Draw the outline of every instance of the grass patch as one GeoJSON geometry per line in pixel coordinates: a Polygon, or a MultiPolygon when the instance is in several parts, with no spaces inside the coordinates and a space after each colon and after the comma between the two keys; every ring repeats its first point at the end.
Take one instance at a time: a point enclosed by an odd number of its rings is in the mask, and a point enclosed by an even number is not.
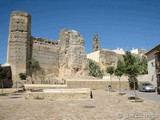
{"type": "Polygon", "coordinates": [[[29,91],[34,92],[43,92],[43,89],[32,90],[32,89],[29,91]]]}
{"type": "Polygon", "coordinates": [[[13,95],[23,95],[19,93],[12,93],[14,94],[10,94],[13,95]]]}
{"type": "Polygon", "coordinates": [[[21,98],[23,97],[19,97],[14,96],[10,97],[12,99],[21,98]]]}
{"type": "Polygon", "coordinates": [[[82,106],[85,108],[95,108],[95,106],[82,106]]]}
{"type": "Polygon", "coordinates": [[[37,96],[34,98],[37,100],[43,100],[45,98],[37,96]]]}
{"type": "Polygon", "coordinates": [[[118,95],[126,95],[126,93],[118,93],[118,95]]]}
{"type": "Polygon", "coordinates": [[[20,90],[13,92],[15,93],[24,93],[26,91],[22,89],[20,90]]]}
{"type": "Polygon", "coordinates": [[[26,91],[22,90],[18,90],[17,93],[24,93],[26,91]]]}
{"type": "Polygon", "coordinates": [[[10,94],[6,93],[2,93],[4,94],[0,94],[0,96],[8,96],[10,94]]]}
{"type": "Polygon", "coordinates": [[[128,97],[128,99],[132,102],[136,102],[134,103],[139,102],[143,102],[143,99],[139,98],[136,99],[138,100],[135,100],[136,98],[132,96],[133,97],[128,97]]]}

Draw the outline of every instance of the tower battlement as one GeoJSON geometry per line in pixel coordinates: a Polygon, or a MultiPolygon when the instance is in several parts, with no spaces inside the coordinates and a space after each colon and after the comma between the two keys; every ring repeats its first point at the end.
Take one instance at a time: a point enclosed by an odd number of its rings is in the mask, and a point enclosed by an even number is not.
{"type": "Polygon", "coordinates": [[[22,16],[26,17],[30,17],[32,16],[28,13],[23,11],[14,11],[11,13],[11,17],[15,15],[16,16],[22,16]]]}
{"type": "Polygon", "coordinates": [[[39,44],[53,46],[53,47],[57,45],[58,45],[58,41],[54,40],[50,40],[43,38],[32,38],[33,42],[33,44],[39,44]]]}
{"type": "Polygon", "coordinates": [[[19,11],[14,11],[16,12],[12,12],[10,20],[10,30],[8,31],[13,32],[17,31],[22,32],[26,32],[31,33],[31,15],[25,12],[19,11]]]}

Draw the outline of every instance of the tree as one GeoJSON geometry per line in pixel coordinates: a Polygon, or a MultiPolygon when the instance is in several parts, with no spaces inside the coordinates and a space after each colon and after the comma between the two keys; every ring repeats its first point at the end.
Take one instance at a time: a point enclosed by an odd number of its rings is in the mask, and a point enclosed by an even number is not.
{"type": "Polygon", "coordinates": [[[136,87],[137,83],[137,77],[139,73],[138,66],[136,63],[136,57],[135,57],[129,52],[127,50],[125,55],[123,55],[123,56],[124,61],[125,65],[124,69],[125,68],[124,72],[127,76],[128,74],[128,79],[131,86],[131,83],[133,83],[135,97],[135,101],[137,101],[136,87]]]}
{"type": "Polygon", "coordinates": [[[99,65],[94,61],[93,60],[89,59],[89,75],[95,77],[102,77],[104,73],[103,70],[101,70],[99,65]]]}
{"type": "Polygon", "coordinates": [[[109,66],[111,67],[107,67],[106,72],[110,74],[111,86],[111,91],[112,89],[112,78],[111,77],[114,72],[115,71],[113,66],[109,66]]]}
{"type": "Polygon", "coordinates": [[[0,80],[2,80],[2,87],[1,85],[2,89],[2,94],[3,96],[3,92],[4,84],[3,86],[4,82],[4,81],[7,77],[7,70],[3,68],[0,66],[0,80]]]}
{"type": "Polygon", "coordinates": [[[32,77],[34,73],[36,75],[39,70],[40,70],[40,66],[38,61],[32,58],[29,62],[29,67],[30,73],[32,84],[34,84],[34,81],[32,77]]]}
{"type": "Polygon", "coordinates": [[[124,74],[125,66],[124,62],[121,60],[119,60],[117,64],[117,68],[116,68],[114,73],[115,75],[115,77],[116,75],[119,80],[119,93],[121,93],[121,81],[120,80],[122,75],[124,74]]]}
{"type": "Polygon", "coordinates": [[[27,77],[26,73],[20,73],[19,76],[22,81],[27,79],[25,78],[27,77]]]}
{"type": "Polygon", "coordinates": [[[136,58],[136,63],[134,64],[136,64],[138,68],[139,74],[144,75],[144,74],[148,74],[147,64],[147,60],[146,57],[141,57],[143,58],[137,57],[136,58]]]}

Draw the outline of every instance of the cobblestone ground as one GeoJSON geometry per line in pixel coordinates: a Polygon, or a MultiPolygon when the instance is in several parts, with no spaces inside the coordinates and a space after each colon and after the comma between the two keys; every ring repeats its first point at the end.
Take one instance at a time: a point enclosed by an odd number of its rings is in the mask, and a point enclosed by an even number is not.
{"type": "Polygon", "coordinates": [[[93,91],[93,99],[91,100],[57,100],[53,101],[45,100],[26,100],[23,93],[12,94],[7,96],[0,96],[0,120],[126,120],[144,120],[159,120],[160,116],[156,116],[156,115],[160,115],[160,103],[157,102],[147,101],[135,103],[128,100],[128,96],[126,95],[121,96],[116,93],[112,92],[110,93],[106,91],[93,91]],[[141,115],[148,115],[148,117],[143,116],[141,115]]]}

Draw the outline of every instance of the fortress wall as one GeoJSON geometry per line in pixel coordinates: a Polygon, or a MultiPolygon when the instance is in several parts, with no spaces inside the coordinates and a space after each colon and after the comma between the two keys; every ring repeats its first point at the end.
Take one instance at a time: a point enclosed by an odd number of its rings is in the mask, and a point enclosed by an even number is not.
{"type": "MultiPolygon", "coordinates": [[[[16,12],[12,12],[10,20],[10,26],[8,40],[7,62],[11,66],[12,74],[13,81],[16,82],[20,80],[19,75],[21,73],[25,73],[28,75],[30,74],[29,65],[29,61],[33,58],[39,62],[41,69],[42,67],[41,71],[45,71],[44,72],[43,76],[41,73],[41,76],[46,77],[45,75],[51,74],[57,76],[73,76],[77,74],[80,75],[85,75],[87,70],[88,70],[88,63],[85,52],[84,44],[84,40],[82,36],[77,31],[64,29],[60,32],[60,38],[59,42],[57,41],[52,41],[42,38],[35,38],[31,36],[31,15],[25,12],[19,11],[14,11],[16,12]]],[[[37,81],[40,77],[37,76],[40,72],[33,76],[34,78],[35,76],[37,81]]]]}
{"type": "Polygon", "coordinates": [[[59,57],[58,46],[58,41],[50,41],[46,39],[40,38],[32,38],[33,47],[32,48],[32,58],[33,58],[39,62],[40,66],[44,71],[46,75],[49,74],[55,74],[57,77],[59,73],[59,65],[58,61],[59,57]]]}
{"type": "Polygon", "coordinates": [[[7,62],[8,63],[11,65],[12,75],[13,82],[18,81],[20,80],[19,75],[19,73],[27,73],[28,66],[28,62],[30,58],[29,54],[30,44],[30,35],[31,21],[31,17],[28,13],[19,11],[14,11],[16,12],[12,12],[10,20],[10,26],[9,30],[8,45],[7,62]]]}

